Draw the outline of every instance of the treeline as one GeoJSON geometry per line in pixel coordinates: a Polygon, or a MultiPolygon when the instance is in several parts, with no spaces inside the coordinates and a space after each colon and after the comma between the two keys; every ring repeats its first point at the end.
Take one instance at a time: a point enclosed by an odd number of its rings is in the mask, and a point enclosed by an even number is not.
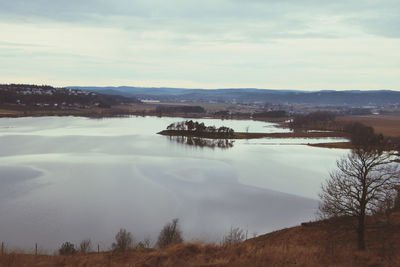
{"type": "Polygon", "coordinates": [[[291,122],[290,127],[295,130],[318,130],[339,131],[347,133],[349,135],[350,141],[354,147],[384,147],[386,150],[391,148],[396,149],[400,148],[400,140],[395,138],[386,138],[381,134],[376,134],[373,127],[365,125],[359,122],[341,122],[335,121],[335,114],[330,112],[318,111],[317,112],[313,112],[306,115],[295,116],[291,122]]]}
{"type": "MultiPolygon", "coordinates": [[[[157,241],[154,246],[149,238],[144,239],[138,242],[135,239],[131,232],[129,232],[125,229],[121,228],[115,236],[115,242],[113,242],[110,249],[114,251],[124,251],[133,248],[140,249],[144,249],[157,248],[161,249],[170,245],[174,244],[183,243],[183,236],[179,222],[177,218],[164,225],[158,236],[157,241]]],[[[92,243],[90,239],[85,239],[80,242],[78,246],[70,242],[64,242],[57,251],[61,255],[70,255],[78,253],[86,254],[92,252],[96,248],[93,248],[92,243]]],[[[99,247],[97,247],[99,253],[99,247]]]]}
{"type": "Polygon", "coordinates": [[[234,136],[234,130],[231,128],[223,126],[217,128],[214,126],[207,126],[203,123],[200,123],[196,121],[190,120],[186,120],[188,121],[177,122],[170,124],[167,128],[168,131],[179,131],[183,133],[185,132],[199,136],[210,137],[210,136],[224,138],[229,138],[234,136]]]}
{"type": "MultiPolygon", "coordinates": [[[[123,228],[122,228],[116,233],[114,241],[109,247],[105,249],[107,251],[122,252],[130,249],[149,250],[162,249],[172,245],[179,244],[184,242],[183,232],[178,218],[176,218],[165,224],[159,233],[157,239],[154,241],[149,238],[145,238],[141,240],[137,240],[132,233],[123,228]]],[[[77,244],[68,241],[61,244],[57,251],[61,255],[85,254],[104,251],[104,246],[100,251],[100,246],[92,243],[91,239],[84,239],[77,244]]],[[[248,236],[248,232],[238,227],[231,227],[229,231],[222,237],[220,244],[223,245],[236,244],[247,240],[248,236]]],[[[2,242],[1,254],[6,254],[7,250],[2,242]]],[[[40,253],[36,244],[36,255],[40,253]]]]}
{"type": "Polygon", "coordinates": [[[204,113],[206,112],[204,108],[200,106],[171,106],[159,105],[158,107],[157,105],[155,112],[159,114],[163,114],[184,113],[204,113]]]}
{"type": "Polygon", "coordinates": [[[316,112],[312,112],[308,114],[304,115],[295,115],[293,119],[290,124],[290,127],[293,129],[311,128],[315,129],[322,128],[326,128],[330,124],[335,121],[335,117],[336,117],[334,113],[323,111],[318,111],[316,112]]]}
{"type": "Polygon", "coordinates": [[[253,114],[252,117],[255,118],[280,118],[287,117],[288,115],[286,111],[282,110],[276,110],[276,111],[258,112],[253,114]]]}

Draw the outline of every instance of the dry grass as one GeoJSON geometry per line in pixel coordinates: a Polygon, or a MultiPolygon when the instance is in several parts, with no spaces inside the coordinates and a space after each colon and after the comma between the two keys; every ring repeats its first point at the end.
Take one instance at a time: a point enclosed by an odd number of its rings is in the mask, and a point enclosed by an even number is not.
{"type": "Polygon", "coordinates": [[[14,110],[0,109],[0,116],[14,116],[23,115],[23,112],[14,110]]]}
{"type": "Polygon", "coordinates": [[[376,133],[381,134],[385,136],[392,137],[400,137],[400,115],[370,115],[366,116],[344,116],[335,118],[337,121],[350,122],[359,122],[369,126],[373,127],[376,133]]]}
{"type": "Polygon", "coordinates": [[[312,144],[308,144],[308,146],[318,147],[325,148],[345,149],[351,149],[355,147],[349,142],[333,142],[331,143],[322,143],[312,144]]]}
{"type": "Polygon", "coordinates": [[[362,252],[356,250],[356,234],[352,225],[354,220],[350,218],[310,223],[305,226],[301,226],[285,229],[268,234],[234,245],[225,245],[221,246],[198,243],[189,243],[176,245],[160,250],[132,250],[121,253],[105,252],[107,253],[66,256],[38,256],[22,254],[14,254],[0,255],[0,266],[30,266],[34,267],[57,266],[75,266],[79,267],[88,266],[140,266],[144,267],[157,266],[219,267],[224,266],[400,266],[400,256],[398,252],[400,248],[400,213],[394,213],[389,219],[389,223],[384,226],[377,224],[378,218],[368,218],[368,223],[366,239],[367,245],[367,250],[362,252]]]}

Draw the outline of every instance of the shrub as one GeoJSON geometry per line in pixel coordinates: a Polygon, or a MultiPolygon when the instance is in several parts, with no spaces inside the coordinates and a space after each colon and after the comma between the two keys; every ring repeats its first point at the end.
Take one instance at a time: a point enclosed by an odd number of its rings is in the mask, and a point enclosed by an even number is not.
{"type": "Polygon", "coordinates": [[[151,240],[149,238],[145,238],[145,239],[139,242],[136,246],[136,248],[143,249],[149,249],[151,246],[151,240]]]}
{"type": "Polygon", "coordinates": [[[223,239],[222,243],[225,244],[234,244],[242,242],[246,240],[247,238],[247,230],[246,232],[238,227],[236,228],[231,227],[230,231],[227,235],[223,237],[223,239]]]}
{"type": "Polygon", "coordinates": [[[114,250],[125,250],[133,246],[133,238],[131,233],[126,231],[126,229],[122,229],[122,227],[119,232],[116,234],[115,238],[116,242],[112,244],[113,251],[114,250]]]}
{"type": "Polygon", "coordinates": [[[91,245],[91,240],[89,239],[85,239],[87,240],[82,240],[80,243],[79,251],[84,254],[90,252],[92,250],[91,245]]]}
{"type": "Polygon", "coordinates": [[[73,244],[69,242],[64,242],[66,243],[63,243],[59,249],[59,254],[62,255],[71,255],[76,253],[76,250],[74,244],[73,244]]]}
{"type": "Polygon", "coordinates": [[[163,228],[160,233],[158,237],[157,245],[159,248],[163,248],[169,245],[173,244],[182,243],[183,241],[182,235],[182,231],[180,229],[179,223],[179,219],[175,218],[176,219],[173,219],[171,223],[167,223],[163,228]]]}

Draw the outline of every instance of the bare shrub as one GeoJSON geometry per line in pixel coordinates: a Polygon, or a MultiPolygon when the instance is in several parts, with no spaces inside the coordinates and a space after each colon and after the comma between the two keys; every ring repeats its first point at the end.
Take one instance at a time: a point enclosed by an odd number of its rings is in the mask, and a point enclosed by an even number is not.
{"type": "Polygon", "coordinates": [[[136,248],[143,249],[149,249],[151,246],[151,240],[149,238],[145,238],[136,245],[136,248]]]}
{"type": "Polygon", "coordinates": [[[242,229],[238,227],[236,228],[231,227],[230,231],[229,232],[226,236],[223,237],[222,244],[234,244],[242,242],[246,240],[247,238],[247,231],[245,231],[242,229]]]}
{"type": "Polygon", "coordinates": [[[63,243],[59,249],[59,254],[62,255],[71,255],[76,253],[77,252],[75,248],[75,245],[69,242],[64,242],[66,243],[63,243]]]}
{"type": "Polygon", "coordinates": [[[90,239],[84,239],[86,240],[82,240],[80,243],[79,249],[80,253],[86,254],[87,253],[91,251],[92,250],[91,241],[90,239]]]}
{"type": "Polygon", "coordinates": [[[115,250],[125,250],[133,246],[133,238],[131,233],[126,231],[126,229],[122,229],[122,227],[119,232],[116,234],[115,238],[116,242],[112,244],[112,249],[115,250]]]}
{"type": "Polygon", "coordinates": [[[173,219],[171,223],[167,223],[163,228],[160,233],[158,237],[157,246],[160,248],[162,248],[172,244],[183,243],[182,232],[180,229],[179,223],[179,219],[175,218],[176,219],[173,219]]]}

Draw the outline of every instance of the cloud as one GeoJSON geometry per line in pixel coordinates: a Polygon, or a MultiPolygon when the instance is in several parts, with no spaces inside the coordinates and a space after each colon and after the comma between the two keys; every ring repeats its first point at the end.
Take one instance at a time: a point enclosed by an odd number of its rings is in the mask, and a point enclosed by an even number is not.
{"type": "MultiPolygon", "coordinates": [[[[311,38],[321,36],[340,37],[341,29],[354,26],[349,21],[356,19],[363,27],[365,32],[370,32],[367,28],[375,18],[386,18],[385,26],[390,25],[396,29],[397,15],[388,18],[386,14],[400,8],[400,4],[395,1],[384,1],[388,4],[374,1],[350,1],[340,0],[331,2],[311,0],[296,1],[290,0],[275,1],[267,0],[262,1],[258,0],[245,1],[233,0],[179,0],[163,1],[159,0],[147,1],[116,0],[118,1],[90,0],[84,1],[72,0],[68,1],[64,0],[55,1],[51,0],[16,0],[0,2],[0,13],[3,19],[18,21],[50,21],[74,23],[82,23],[100,26],[133,28],[140,27],[144,29],[161,27],[165,29],[167,27],[173,32],[179,32],[186,29],[204,34],[211,29],[215,32],[240,32],[242,36],[256,25],[263,30],[264,35],[272,37],[287,36],[311,38]],[[321,22],[329,25],[326,30],[318,28],[321,22]],[[328,31],[336,27],[333,34],[328,31]],[[358,19],[361,15],[362,19],[358,19]]],[[[376,27],[375,34],[387,35],[387,27],[376,27]]]]}
{"type": "Polygon", "coordinates": [[[181,83],[183,87],[227,87],[326,88],[335,89],[348,86],[355,89],[364,88],[397,88],[398,63],[397,50],[400,22],[397,13],[400,3],[394,0],[379,1],[367,0],[363,1],[271,0],[172,0],[168,1],[154,0],[121,0],[109,1],[103,0],[71,1],[59,0],[16,0],[0,2],[0,54],[2,78],[11,81],[19,76],[26,81],[38,77],[64,84],[104,84],[108,82],[118,85],[139,83],[176,86],[181,83]]]}

